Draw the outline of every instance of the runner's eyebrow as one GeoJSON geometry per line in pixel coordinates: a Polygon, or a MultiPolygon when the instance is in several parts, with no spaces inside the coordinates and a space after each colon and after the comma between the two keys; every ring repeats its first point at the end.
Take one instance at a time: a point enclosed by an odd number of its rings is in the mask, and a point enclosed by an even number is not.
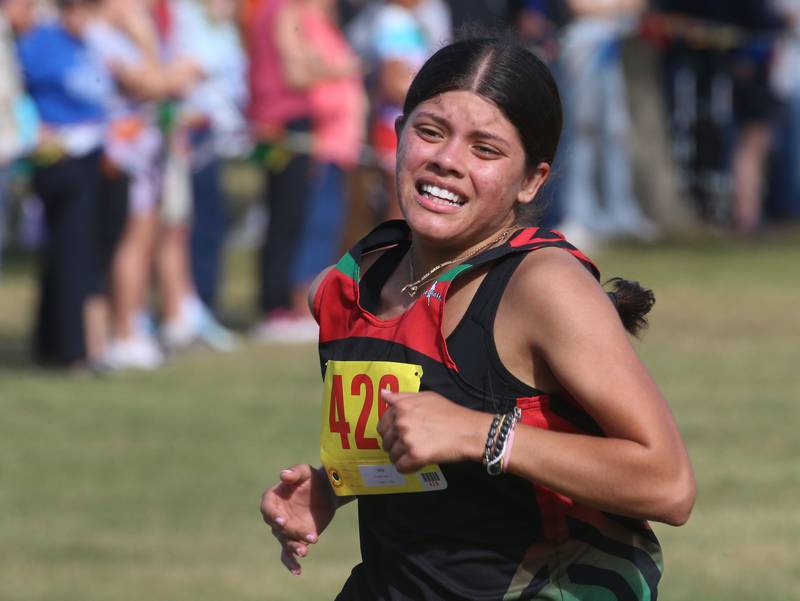
{"type": "MultiPolygon", "coordinates": [[[[492,132],[485,130],[478,129],[470,132],[471,136],[475,138],[492,140],[506,145],[507,141],[504,138],[492,132]]],[[[448,129],[451,129],[450,122],[440,115],[426,111],[421,111],[415,116],[427,118],[435,122],[439,125],[448,129]]]]}

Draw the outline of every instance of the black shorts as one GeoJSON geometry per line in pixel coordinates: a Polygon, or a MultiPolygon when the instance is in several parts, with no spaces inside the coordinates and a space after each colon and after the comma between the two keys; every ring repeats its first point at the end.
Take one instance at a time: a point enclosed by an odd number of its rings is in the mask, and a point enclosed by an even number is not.
{"type": "Polygon", "coordinates": [[[769,122],[773,120],[777,111],[781,109],[781,103],[772,90],[769,81],[768,65],[765,59],[758,59],[746,56],[737,56],[733,61],[731,70],[733,86],[733,111],[736,124],[740,126],[745,125],[769,122]]]}

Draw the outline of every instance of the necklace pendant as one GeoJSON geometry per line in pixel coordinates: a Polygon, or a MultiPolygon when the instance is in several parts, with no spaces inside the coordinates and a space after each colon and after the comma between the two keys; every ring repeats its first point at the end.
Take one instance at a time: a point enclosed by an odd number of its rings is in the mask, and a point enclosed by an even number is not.
{"type": "Polygon", "coordinates": [[[417,293],[418,287],[412,284],[407,284],[401,288],[400,292],[404,294],[408,294],[410,297],[415,298],[417,293]]]}

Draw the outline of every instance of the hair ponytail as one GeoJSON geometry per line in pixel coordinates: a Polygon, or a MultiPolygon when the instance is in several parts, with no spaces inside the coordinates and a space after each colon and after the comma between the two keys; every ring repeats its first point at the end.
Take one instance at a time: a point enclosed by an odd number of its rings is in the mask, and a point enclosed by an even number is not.
{"type": "Polygon", "coordinates": [[[618,277],[614,277],[605,282],[605,285],[612,285],[613,289],[607,293],[610,299],[616,308],[625,329],[634,336],[638,336],[648,325],[647,315],[655,303],[655,296],[653,291],[640,285],[639,282],[631,281],[618,277]]]}

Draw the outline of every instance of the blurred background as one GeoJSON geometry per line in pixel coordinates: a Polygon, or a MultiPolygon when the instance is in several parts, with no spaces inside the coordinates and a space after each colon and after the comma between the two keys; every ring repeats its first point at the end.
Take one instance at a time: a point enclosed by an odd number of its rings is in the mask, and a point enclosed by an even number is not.
{"type": "Polygon", "coordinates": [[[258,511],[260,494],[282,467],[301,461],[317,462],[319,386],[315,326],[304,301],[312,278],[376,223],[399,215],[394,189],[394,122],[414,72],[434,50],[476,25],[512,33],[549,65],[560,85],[567,122],[551,179],[540,196],[541,218],[597,260],[603,273],[637,279],[656,290],[651,328],[636,346],[671,402],[697,471],[699,501],[690,523],[679,529],[656,526],[667,557],[662,599],[800,599],[800,561],[794,549],[800,526],[799,376],[800,314],[800,0],[385,0],[0,0],[0,478],[0,600],[60,599],[332,599],[358,558],[355,511],[345,507],[296,578],[285,571],[258,511]]]}

